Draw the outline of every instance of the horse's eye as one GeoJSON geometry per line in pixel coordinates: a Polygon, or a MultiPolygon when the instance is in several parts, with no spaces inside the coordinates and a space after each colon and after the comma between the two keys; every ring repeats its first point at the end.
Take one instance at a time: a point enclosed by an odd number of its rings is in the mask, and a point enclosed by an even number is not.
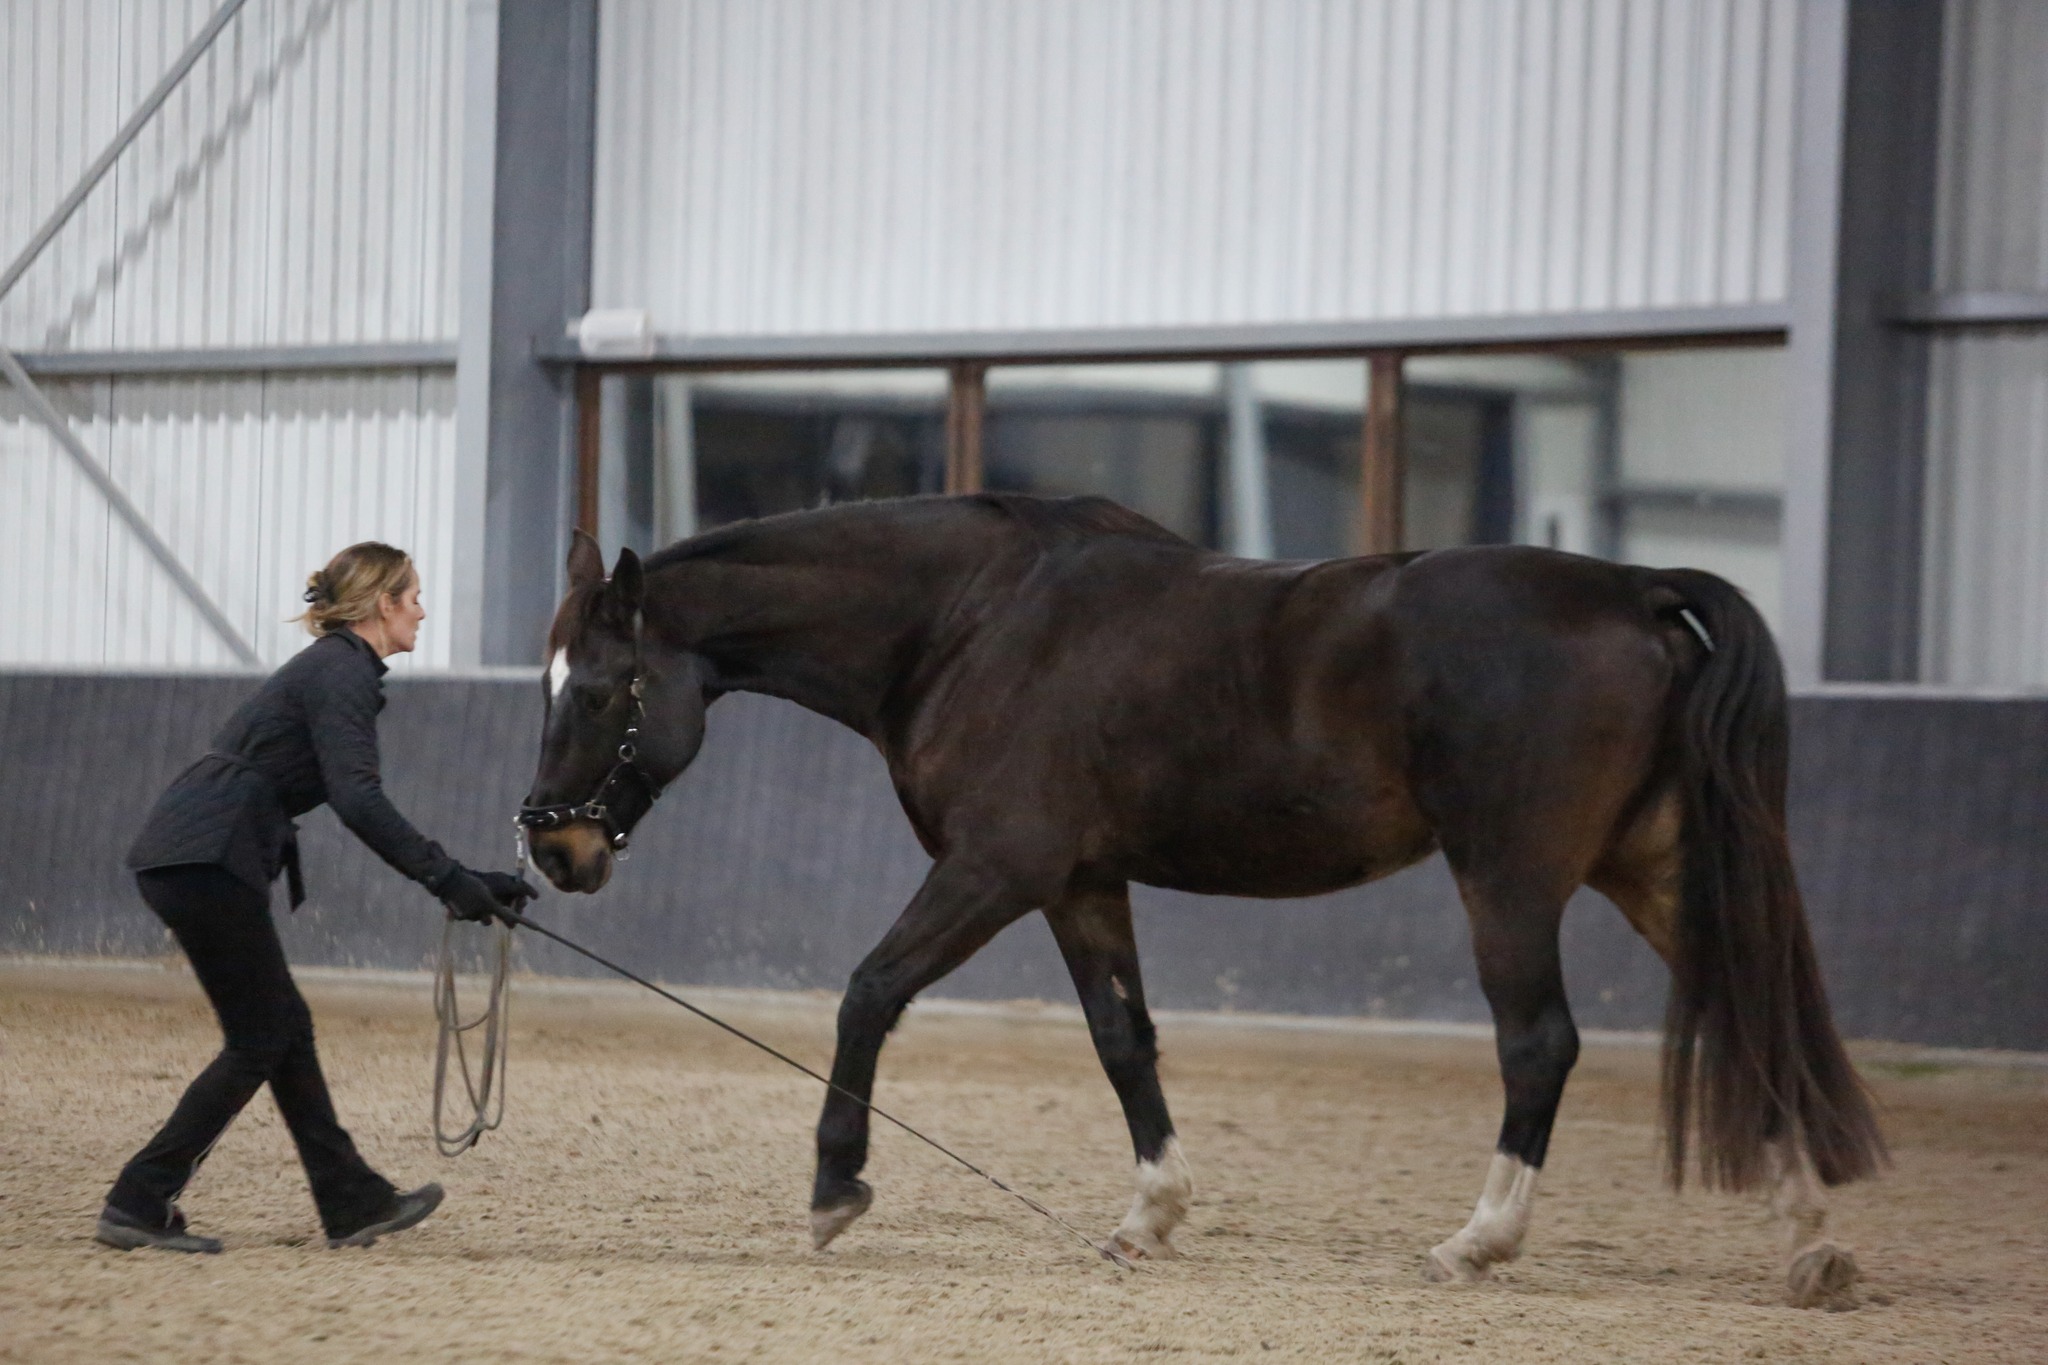
{"type": "Polygon", "coordinates": [[[609,690],[596,687],[580,686],[574,689],[575,700],[582,711],[588,716],[597,716],[608,708],[612,696],[609,690]]]}

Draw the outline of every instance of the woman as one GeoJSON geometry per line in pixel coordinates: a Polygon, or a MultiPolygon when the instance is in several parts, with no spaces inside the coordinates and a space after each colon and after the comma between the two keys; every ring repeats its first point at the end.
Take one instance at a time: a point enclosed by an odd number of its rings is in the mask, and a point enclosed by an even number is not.
{"type": "Polygon", "coordinates": [[[414,829],[386,799],[379,780],[376,717],[383,704],[384,658],[412,650],[423,618],[418,579],[408,555],[387,545],[367,541],[344,550],[309,579],[303,623],[316,638],[233,713],[205,755],[176,779],[159,799],[128,856],[143,898],[176,936],[219,1018],[226,1046],[188,1088],[165,1126],[129,1161],[109,1193],[96,1229],[97,1240],[116,1247],[218,1253],[220,1241],[190,1233],[174,1202],[229,1123],[266,1081],[298,1149],[331,1247],[372,1244],[379,1236],[411,1227],[432,1212],[443,1196],[436,1183],[403,1194],[365,1162],[336,1118],[315,1051],[312,1017],[290,974],[269,910],[270,888],[280,870],[287,872],[292,907],[303,899],[293,819],[325,801],[348,828],[395,868],[427,887],[456,917],[484,922],[536,893],[514,874],[471,872],[414,829]]]}

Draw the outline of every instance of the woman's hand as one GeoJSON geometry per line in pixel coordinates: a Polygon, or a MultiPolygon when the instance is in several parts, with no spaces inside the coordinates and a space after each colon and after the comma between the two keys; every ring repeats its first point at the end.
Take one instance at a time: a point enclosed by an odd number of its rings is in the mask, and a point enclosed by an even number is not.
{"type": "Polygon", "coordinates": [[[540,891],[518,874],[499,871],[489,871],[477,875],[500,905],[515,912],[519,911],[525,904],[537,898],[540,891]]]}
{"type": "Polygon", "coordinates": [[[487,923],[497,918],[502,905],[483,876],[466,868],[457,866],[449,874],[439,890],[440,899],[453,918],[470,922],[487,923]]]}

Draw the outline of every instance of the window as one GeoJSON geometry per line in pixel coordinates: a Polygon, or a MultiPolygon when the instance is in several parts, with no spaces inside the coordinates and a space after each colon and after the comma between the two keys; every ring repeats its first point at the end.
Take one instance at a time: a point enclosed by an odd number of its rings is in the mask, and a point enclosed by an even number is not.
{"type": "Polygon", "coordinates": [[[599,540],[608,552],[623,544],[646,550],[730,522],[842,502],[939,492],[943,487],[947,384],[944,370],[922,368],[612,376],[604,380],[598,516],[599,540]]]}
{"type": "MultiPolygon", "coordinates": [[[[1779,526],[1783,473],[1781,352],[1774,348],[1716,348],[1592,354],[1414,355],[1404,362],[1401,400],[1402,544],[1411,550],[1486,543],[1528,543],[1641,563],[1706,568],[1736,581],[1775,625],[1781,607],[1779,526]]],[[[1320,558],[1359,553],[1364,546],[1361,471],[1369,383],[1365,358],[1278,361],[997,365],[988,369],[980,452],[983,487],[1038,495],[1103,494],[1204,546],[1255,557],[1320,558]]],[[[598,520],[602,543],[647,548],[731,521],[841,502],[945,490],[949,373],[932,367],[612,376],[604,379],[598,520]]]]}

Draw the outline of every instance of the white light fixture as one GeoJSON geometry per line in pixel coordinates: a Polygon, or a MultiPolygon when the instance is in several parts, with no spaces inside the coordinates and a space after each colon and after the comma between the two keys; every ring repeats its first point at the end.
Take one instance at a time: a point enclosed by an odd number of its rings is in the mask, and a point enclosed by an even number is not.
{"type": "Polygon", "coordinates": [[[638,308],[592,309],[569,325],[569,332],[586,356],[647,357],[655,353],[656,339],[650,311],[638,308]]]}

